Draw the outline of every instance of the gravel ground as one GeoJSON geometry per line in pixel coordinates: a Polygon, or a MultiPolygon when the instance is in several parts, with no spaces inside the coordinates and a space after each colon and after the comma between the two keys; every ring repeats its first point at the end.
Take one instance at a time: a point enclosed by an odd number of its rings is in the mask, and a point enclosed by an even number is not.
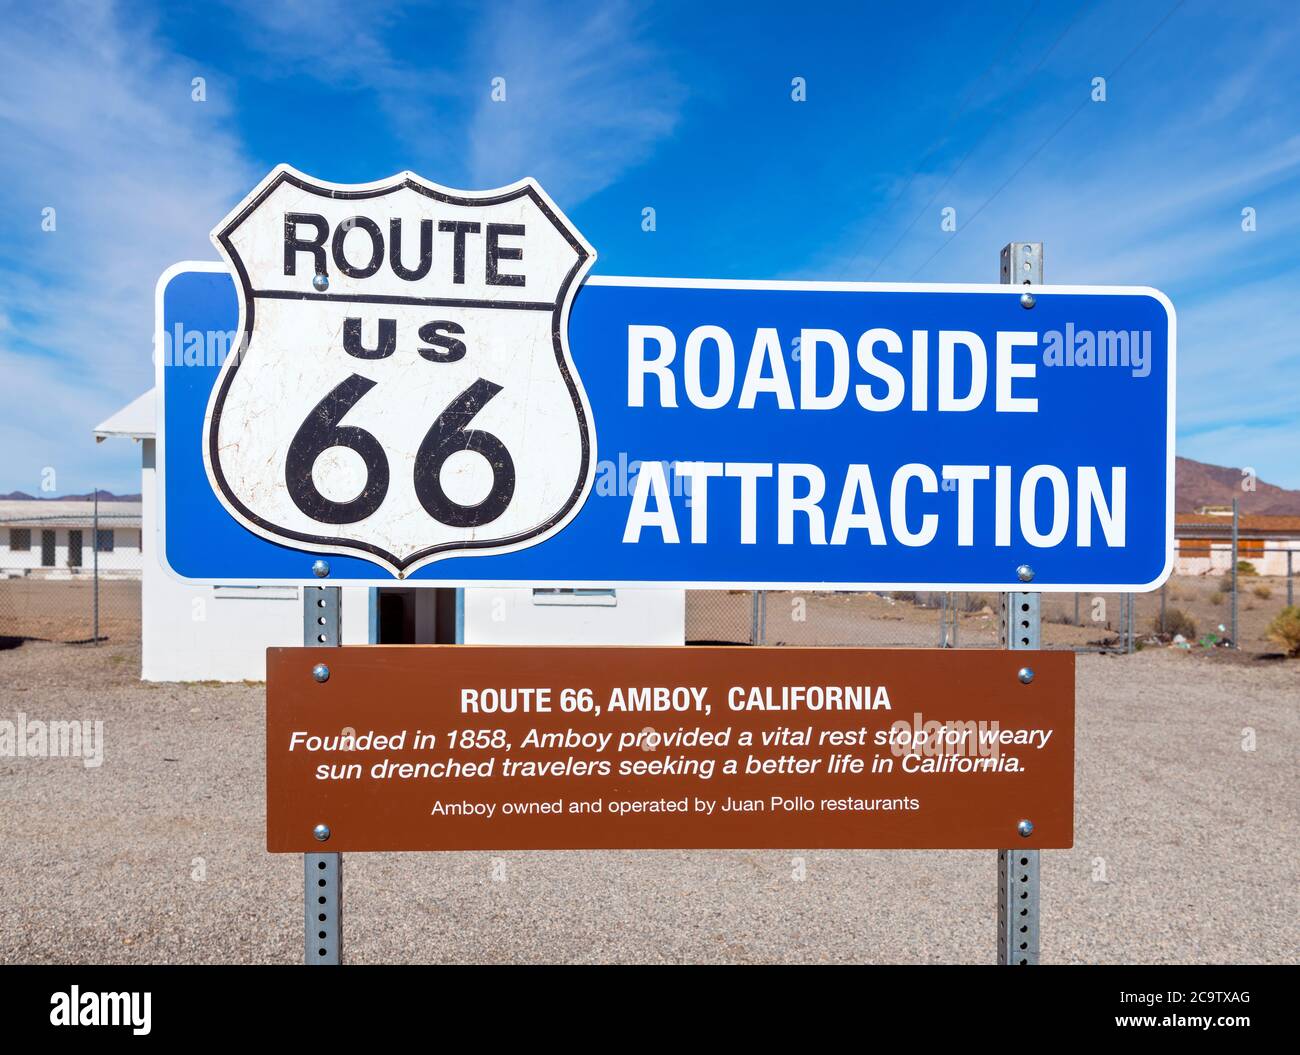
{"type": "MultiPolygon", "coordinates": [[[[0,718],[103,718],[107,745],[104,766],[89,770],[74,760],[0,759],[0,962],[296,962],[301,956],[301,859],[263,851],[263,688],[259,685],[148,685],[137,682],[138,649],[117,643],[97,648],[31,642],[0,654],[0,718]]],[[[1147,650],[1132,657],[1081,655],[1078,667],[1077,845],[1043,854],[1043,962],[1296,962],[1298,952],[1296,763],[1300,729],[1300,664],[1147,650]],[[1255,750],[1242,750],[1245,729],[1254,730],[1255,750]]],[[[807,879],[794,881],[797,851],[351,855],[345,859],[345,948],[350,962],[611,962],[991,962],[994,944],[995,856],[994,852],[817,852],[804,855],[807,879]]]]}

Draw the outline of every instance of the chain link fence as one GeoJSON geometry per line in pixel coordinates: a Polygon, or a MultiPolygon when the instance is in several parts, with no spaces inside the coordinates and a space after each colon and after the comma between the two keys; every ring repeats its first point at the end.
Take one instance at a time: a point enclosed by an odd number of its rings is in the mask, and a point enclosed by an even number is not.
{"type": "MultiPolygon", "coordinates": [[[[688,591],[686,602],[686,643],[784,646],[1002,648],[1002,594],[821,591],[688,591]]],[[[1141,594],[1107,593],[1043,594],[1041,606],[1041,647],[1086,652],[1131,652],[1148,645],[1184,645],[1190,648],[1235,647],[1254,653],[1278,652],[1281,646],[1269,638],[1269,626],[1284,608],[1295,604],[1294,575],[1262,575],[1247,568],[1238,572],[1234,600],[1232,575],[1175,575],[1158,591],[1141,594]]]]}
{"type": "MultiPolygon", "coordinates": [[[[979,593],[821,591],[688,591],[686,606],[687,643],[695,644],[760,644],[778,646],[865,647],[937,647],[1002,648],[1002,595],[979,593]]],[[[1086,605],[1076,606],[1068,597],[1044,605],[1043,647],[1087,649],[1124,649],[1123,595],[1089,598],[1086,605]]]]}
{"type": "Polygon", "coordinates": [[[107,640],[140,639],[142,558],[140,516],[107,513],[87,518],[65,515],[26,517],[21,521],[0,521],[0,644],[26,640],[44,640],[71,643],[96,643],[107,640]]]}

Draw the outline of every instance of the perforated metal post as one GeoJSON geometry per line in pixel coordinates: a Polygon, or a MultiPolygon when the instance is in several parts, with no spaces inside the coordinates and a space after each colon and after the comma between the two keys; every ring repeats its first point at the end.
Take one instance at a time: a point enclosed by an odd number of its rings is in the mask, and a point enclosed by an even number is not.
{"type": "Polygon", "coordinates": [[[304,855],[304,962],[308,964],[339,965],[341,961],[341,883],[342,855],[338,853],[310,853],[304,855]]]}
{"type": "MultiPolygon", "coordinates": [[[[1039,963],[1039,923],[1040,917],[1039,876],[1040,868],[1039,851],[1026,849],[998,850],[997,962],[1001,965],[1035,965],[1039,963]]],[[[1003,643],[1009,650],[1037,650],[1041,643],[1041,595],[1037,592],[1009,592],[1004,597],[1003,643]]],[[[1043,243],[1013,243],[1001,250],[1001,280],[1003,284],[1036,285],[1043,282],[1043,243]]],[[[1017,566],[1017,577],[1023,582],[1033,582],[1033,568],[1024,564],[1017,566]]],[[[1031,294],[1021,301],[1025,312],[1032,313],[1035,302],[1031,294]]]]}
{"type": "MultiPolygon", "coordinates": [[[[304,964],[339,965],[342,961],[342,862],[340,853],[306,853],[304,857],[304,964]]],[[[305,646],[331,647],[340,645],[341,588],[329,586],[309,586],[303,588],[303,637],[305,646]]],[[[328,575],[328,564],[318,560],[314,569],[318,576],[328,575]]],[[[328,818],[321,818],[322,826],[328,823],[328,818]]]]}
{"type": "Polygon", "coordinates": [[[999,965],[1035,965],[1039,963],[1039,876],[1040,856],[1037,850],[1004,850],[998,852],[998,950],[997,961],[999,965]]]}

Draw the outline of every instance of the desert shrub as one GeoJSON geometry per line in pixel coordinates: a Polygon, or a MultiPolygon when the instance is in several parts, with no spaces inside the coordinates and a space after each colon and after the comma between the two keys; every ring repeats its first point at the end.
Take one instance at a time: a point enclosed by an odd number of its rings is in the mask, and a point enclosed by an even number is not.
{"type": "Polygon", "coordinates": [[[1169,606],[1166,610],[1162,626],[1159,613],[1153,619],[1153,629],[1156,634],[1166,634],[1170,637],[1181,634],[1185,639],[1192,640],[1196,638],[1197,630],[1195,622],[1190,615],[1181,609],[1169,606]]]}
{"type": "Polygon", "coordinates": [[[1252,591],[1256,597],[1266,600],[1272,596],[1272,592],[1270,587],[1264,584],[1259,584],[1254,587],[1252,591]]]}
{"type": "Polygon", "coordinates": [[[1281,646],[1287,655],[1293,657],[1300,656],[1300,606],[1288,606],[1281,611],[1269,625],[1267,635],[1270,640],[1281,646]]]}
{"type": "Polygon", "coordinates": [[[1237,566],[1237,570],[1239,574],[1248,575],[1257,575],[1257,570],[1253,563],[1247,560],[1239,560],[1237,566]]]}
{"type": "Polygon", "coordinates": [[[1231,593],[1233,589],[1233,580],[1230,574],[1221,577],[1217,588],[1220,593],[1231,593]]]}
{"type": "Polygon", "coordinates": [[[996,608],[985,595],[974,593],[961,593],[960,610],[967,613],[981,612],[985,607],[996,608]]]}
{"type": "Polygon", "coordinates": [[[1223,604],[1224,596],[1223,592],[1216,591],[1211,594],[1208,600],[1211,605],[1217,606],[1223,604]]]}

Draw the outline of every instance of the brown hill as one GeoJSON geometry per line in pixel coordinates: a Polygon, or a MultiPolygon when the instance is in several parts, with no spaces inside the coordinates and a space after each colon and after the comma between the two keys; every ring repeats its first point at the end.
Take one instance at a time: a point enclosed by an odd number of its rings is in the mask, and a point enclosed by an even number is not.
{"type": "Polygon", "coordinates": [[[1254,490],[1243,490],[1244,477],[1241,469],[1211,465],[1182,457],[1176,457],[1175,503],[1177,512],[1194,512],[1202,506],[1230,506],[1234,497],[1240,499],[1240,512],[1258,515],[1300,515],[1300,491],[1285,489],[1258,479],[1254,481],[1254,490]]]}

